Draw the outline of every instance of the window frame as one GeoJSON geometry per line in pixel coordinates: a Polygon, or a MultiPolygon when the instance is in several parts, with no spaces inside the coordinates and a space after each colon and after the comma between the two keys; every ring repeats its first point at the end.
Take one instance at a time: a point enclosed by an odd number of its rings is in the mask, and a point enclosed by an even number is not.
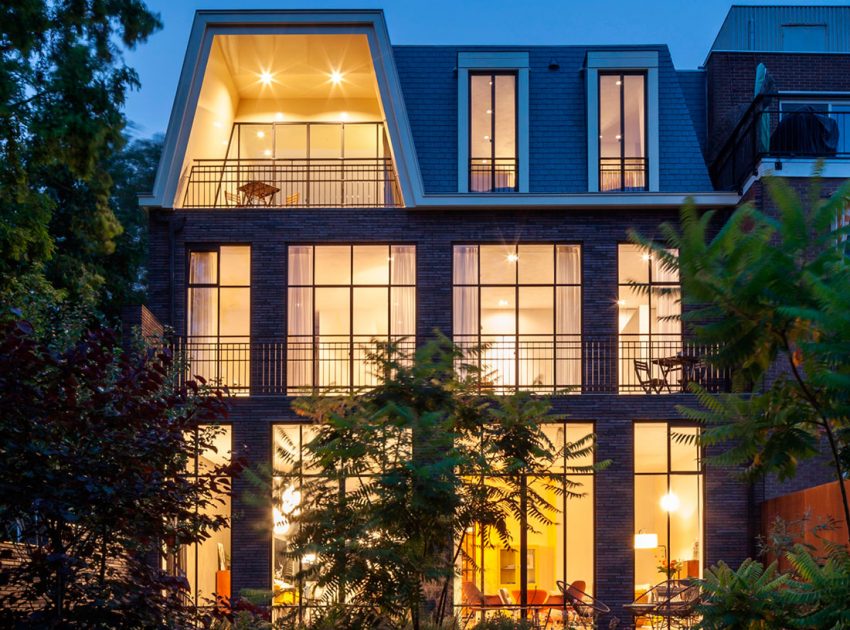
{"type": "MultiPolygon", "coordinates": [[[[386,342],[405,338],[415,346],[419,312],[418,288],[418,247],[416,243],[399,241],[389,242],[309,242],[305,243],[289,242],[286,247],[286,307],[285,319],[286,323],[286,343],[288,350],[292,340],[309,341],[313,346],[314,353],[318,338],[315,328],[316,300],[316,289],[348,289],[348,317],[349,333],[338,336],[347,338],[349,352],[348,361],[348,384],[344,386],[327,387],[317,384],[317,370],[320,360],[314,356],[310,359],[312,366],[312,383],[308,386],[293,386],[288,383],[288,373],[286,380],[287,395],[292,395],[289,390],[300,390],[308,388],[314,391],[329,389],[328,393],[340,390],[350,391],[360,386],[354,385],[355,347],[360,342],[356,339],[365,336],[354,331],[354,289],[387,289],[387,327],[386,342]],[[386,284],[355,284],[353,279],[354,271],[354,251],[355,247],[387,247],[388,275],[386,284]],[[316,284],[316,249],[322,247],[347,247],[349,251],[349,284],[316,284]],[[414,331],[410,334],[394,334],[392,328],[392,296],[394,288],[412,288],[414,293],[414,306],[413,313],[414,331]],[[289,329],[290,310],[292,306],[289,298],[291,289],[310,289],[312,313],[311,333],[307,335],[293,335],[289,329]],[[392,284],[392,247],[412,247],[414,255],[414,284],[392,284]],[[290,250],[294,247],[311,247],[311,284],[289,284],[289,272],[290,250]]],[[[287,350],[287,373],[289,372],[290,358],[287,350]]],[[[376,334],[370,337],[377,338],[376,334]]]]}
{"type": "MultiPolygon", "coordinates": [[[[453,294],[452,313],[454,317],[454,289],[474,287],[477,293],[477,314],[478,329],[473,343],[480,347],[482,343],[482,337],[490,337],[481,332],[482,288],[501,287],[514,289],[514,314],[515,328],[513,333],[502,337],[512,337],[515,348],[514,367],[515,383],[502,386],[505,391],[530,390],[538,390],[533,384],[519,384],[520,338],[529,335],[521,333],[519,325],[520,288],[551,288],[553,296],[552,319],[552,333],[545,335],[553,342],[553,380],[557,382],[558,339],[562,337],[575,338],[578,343],[579,353],[579,373],[582,381],[584,369],[582,351],[584,344],[584,250],[583,241],[516,242],[511,244],[495,242],[462,242],[452,242],[452,286],[453,294]],[[482,246],[495,246],[510,249],[518,257],[520,246],[551,246],[553,253],[552,283],[519,283],[519,265],[515,264],[514,283],[481,283],[481,250],[482,246]],[[579,332],[575,334],[558,334],[557,329],[558,316],[557,301],[557,292],[559,287],[577,287],[579,291],[579,332]],[[454,280],[454,257],[455,247],[472,246],[477,247],[476,258],[476,270],[477,282],[473,284],[457,284],[454,280]],[[558,258],[557,254],[559,246],[578,247],[579,257],[578,283],[558,282],[558,258]]],[[[551,385],[540,386],[539,389],[550,388],[556,392],[560,384],[555,382],[551,385]]],[[[457,340],[459,334],[453,330],[452,335],[453,340],[457,340]]],[[[479,354],[478,363],[483,362],[479,354]]],[[[576,385],[581,390],[582,384],[576,385]]]]}
{"type": "MultiPolygon", "coordinates": [[[[699,495],[697,505],[699,513],[700,551],[699,566],[700,578],[704,574],[706,554],[706,463],[705,448],[701,446],[696,446],[698,461],[697,470],[673,470],[671,459],[673,434],[676,430],[687,429],[695,429],[698,435],[702,435],[702,427],[698,424],[680,419],[643,419],[633,421],[632,426],[632,487],[633,527],[635,534],[639,533],[636,527],[637,516],[636,503],[636,477],[659,477],[664,476],[666,483],[666,493],[672,492],[672,485],[671,480],[673,476],[699,476],[699,482],[697,487],[699,495]],[[657,472],[637,471],[636,451],[637,447],[637,426],[649,424],[663,424],[666,428],[666,471],[657,472]]],[[[633,580],[636,580],[637,562],[637,549],[632,548],[633,562],[633,580]]],[[[670,512],[666,512],[666,519],[667,532],[672,536],[670,512]]],[[[670,550],[668,549],[665,557],[670,558],[670,550]]]]}
{"type": "Polygon", "coordinates": [[[520,171],[519,146],[519,107],[520,103],[519,94],[519,74],[517,70],[497,70],[475,69],[468,72],[468,92],[467,106],[468,126],[467,149],[469,166],[467,170],[467,189],[471,192],[477,192],[483,194],[519,192],[520,171]],[[514,78],[514,154],[513,158],[514,166],[514,187],[511,191],[496,190],[497,159],[495,154],[496,148],[496,76],[510,76],[514,78]],[[489,76],[491,80],[490,100],[492,112],[490,116],[490,157],[473,156],[472,151],[473,140],[472,135],[472,122],[473,118],[472,105],[472,83],[475,76],[489,76]],[[472,164],[475,159],[488,159],[490,163],[490,190],[484,191],[471,191],[473,176],[472,164]]]}
{"type": "Polygon", "coordinates": [[[611,159],[602,157],[602,133],[598,134],[597,145],[598,162],[597,166],[598,180],[598,190],[602,192],[636,192],[649,190],[649,174],[650,170],[649,149],[649,93],[648,86],[649,82],[647,70],[637,69],[620,70],[607,69],[597,71],[597,129],[601,121],[602,106],[601,85],[603,77],[610,76],[618,76],[621,83],[619,87],[620,137],[619,174],[620,186],[615,189],[603,190],[602,183],[603,176],[602,159],[611,159]],[[626,174],[625,164],[627,159],[625,155],[625,76],[639,76],[643,78],[643,98],[644,102],[643,121],[644,136],[643,141],[643,176],[644,186],[639,189],[625,188],[626,174]]]}

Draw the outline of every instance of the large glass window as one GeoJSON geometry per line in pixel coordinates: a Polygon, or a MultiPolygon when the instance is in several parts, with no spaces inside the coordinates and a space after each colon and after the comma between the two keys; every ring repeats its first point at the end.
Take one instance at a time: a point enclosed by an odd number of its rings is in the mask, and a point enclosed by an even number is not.
{"type": "Polygon", "coordinates": [[[517,77],[515,73],[500,72],[470,73],[470,140],[469,191],[474,192],[512,192],[517,190],[517,77]]]}
{"type": "Polygon", "coordinates": [[[645,190],[647,186],[646,131],[646,75],[642,73],[607,72],[599,74],[599,191],[626,191],[645,190]]]}
{"type": "MultiPolygon", "coordinates": [[[[495,531],[484,531],[478,526],[471,528],[463,536],[459,565],[460,580],[455,581],[455,602],[460,603],[462,616],[466,618],[475,613],[467,607],[479,604],[481,594],[489,601],[500,601],[500,594],[517,603],[522,602],[521,571],[525,570],[527,578],[526,603],[560,605],[557,580],[565,580],[590,594],[594,593],[594,480],[592,473],[575,474],[576,468],[593,466],[593,457],[590,453],[583,460],[563,458],[553,464],[549,476],[542,478],[528,476],[527,492],[536,494],[552,508],[544,513],[550,522],[544,522],[528,513],[509,520],[508,529],[510,539],[506,545],[495,531]],[[521,531],[524,527],[527,532],[526,544],[521,545],[521,531]],[[582,496],[568,497],[569,492],[582,496]]],[[[591,423],[559,423],[546,424],[545,430],[554,447],[564,453],[564,445],[584,439],[594,431],[591,423]]],[[[497,476],[483,480],[490,485],[498,485],[503,482],[497,476]]]]}
{"type": "MultiPolygon", "coordinates": [[[[231,595],[230,569],[231,565],[231,530],[229,526],[209,533],[209,537],[198,543],[179,547],[175,555],[167,558],[167,570],[171,573],[185,576],[189,584],[191,601],[194,606],[225,606],[231,595]]],[[[189,436],[196,444],[194,457],[189,460],[186,473],[191,478],[211,477],[213,469],[230,461],[232,448],[232,432],[229,426],[217,427],[212,447],[201,450],[197,447],[198,441],[197,436],[189,436]]],[[[230,479],[215,478],[216,484],[220,490],[209,503],[195,508],[207,515],[231,517],[230,479]]],[[[211,427],[201,427],[200,431],[210,431],[211,427]]]]}
{"type": "Polygon", "coordinates": [[[619,380],[621,393],[662,393],[682,390],[687,371],[693,368],[687,357],[682,356],[680,288],[678,271],[666,268],[659,259],[644,249],[634,244],[620,244],[618,250],[618,267],[619,289],[618,301],[619,363],[619,380]]]}
{"type": "Polygon", "coordinates": [[[317,389],[327,393],[346,391],[351,388],[374,386],[377,382],[366,357],[374,347],[374,340],[398,342],[402,351],[413,350],[416,318],[416,264],[415,245],[296,245],[288,249],[288,336],[287,377],[289,392],[293,394],[306,393],[317,389]]]}
{"type": "Polygon", "coordinates": [[[228,387],[236,393],[247,393],[250,385],[250,306],[251,248],[243,245],[223,245],[209,248],[194,248],[189,252],[188,263],[187,330],[187,354],[190,374],[203,377],[207,382],[228,387]]]}
{"type": "Polygon", "coordinates": [[[581,386],[581,246],[564,244],[514,244],[508,245],[456,245],[454,249],[453,330],[455,343],[465,350],[481,350],[479,359],[485,387],[500,390],[519,388],[537,391],[550,391],[581,386]]]}
{"type": "Polygon", "coordinates": [[[703,562],[703,535],[704,497],[701,455],[697,440],[699,428],[664,422],[639,422],[634,425],[634,498],[635,520],[635,596],[639,596],[654,585],[667,579],[666,562],[670,560],[669,579],[701,577],[703,562]]]}

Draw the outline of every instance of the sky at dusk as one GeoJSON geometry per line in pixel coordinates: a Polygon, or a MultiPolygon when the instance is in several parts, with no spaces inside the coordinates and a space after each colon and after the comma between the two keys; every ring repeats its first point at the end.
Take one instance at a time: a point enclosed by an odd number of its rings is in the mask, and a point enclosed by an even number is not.
{"type": "MultiPolygon", "coordinates": [[[[668,44],[677,69],[692,69],[700,66],[732,2],[727,0],[357,0],[316,2],[309,0],[254,0],[247,4],[238,0],[148,0],[149,7],[160,14],[164,27],[145,44],[125,56],[138,73],[143,87],[129,96],[126,111],[134,136],[148,136],[164,131],[167,125],[194,13],[197,9],[275,8],[384,8],[392,44],[541,45],[607,44],[668,44]]],[[[846,0],[823,1],[777,0],[758,2],[739,0],[733,4],[847,4],[846,0]]]]}

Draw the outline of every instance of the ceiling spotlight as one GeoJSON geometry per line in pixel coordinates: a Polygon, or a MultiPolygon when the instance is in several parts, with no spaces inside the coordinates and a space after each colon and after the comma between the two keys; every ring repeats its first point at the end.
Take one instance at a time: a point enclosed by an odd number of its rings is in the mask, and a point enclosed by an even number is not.
{"type": "Polygon", "coordinates": [[[343,79],[342,73],[338,71],[334,70],[335,71],[332,71],[330,75],[330,79],[333,84],[337,85],[341,83],[343,79]]]}
{"type": "Polygon", "coordinates": [[[271,156],[272,153],[270,149],[265,149],[264,151],[264,155],[267,156],[271,156]]]}
{"type": "Polygon", "coordinates": [[[508,301],[504,299],[500,299],[498,302],[498,304],[500,307],[504,307],[508,306],[508,301]]]}
{"type": "Polygon", "coordinates": [[[265,132],[263,131],[257,131],[256,136],[261,139],[265,137],[265,132]]]}
{"type": "Polygon", "coordinates": [[[284,114],[281,112],[277,112],[275,116],[276,120],[281,121],[284,119],[284,114]]]}
{"type": "Polygon", "coordinates": [[[507,261],[511,263],[513,263],[517,262],[519,258],[517,254],[513,253],[511,253],[507,255],[507,261]]]}
{"type": "Polygon", "coordinates": [[[615,85],[619,86],[622,85],[622,81],[621,80],[617,80],[615,83],[615,85]]]}
{"type": "Polygon", "coordinates": [[[267,86],[271,84],[273,79],[272,74],[266,71],[263,71],[260,75],[260,82],[267,86]]]}
{"type": "Polygon", "coordinates": [[[340,120],[345,121],[349,120],[349,116],[347,112],[341,112],[340,115],[340,120]]]}
{"type": "Polygon", "coordinates": [[[650,254],[643,254],[641,257],[643,261],[647,262],[650,261],[651,257],[650,254]]]}

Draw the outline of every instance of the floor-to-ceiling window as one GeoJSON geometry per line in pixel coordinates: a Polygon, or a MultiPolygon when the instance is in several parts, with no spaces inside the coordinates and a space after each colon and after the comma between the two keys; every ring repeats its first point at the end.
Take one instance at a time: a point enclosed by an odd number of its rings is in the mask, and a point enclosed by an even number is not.
{"type": "Polygon", "coordinates": [[[678,272],[667,268],[647,250],[632,244],[620,244],[618,251],[619,292],[618,296],[619,380],[621,393],[666,393],[683,389],[683,373],[692,367],[682,355],[680,288],[678,272]]]}
{"type": "Polygon", "coordinates": [[[517,75],[511,72],[472,72],[470,76],[469,153],[470,157],[469,180],[469,192],[511,192],[517,190],[518,172],[517,149],[517,75]]]}
{"type": "MultiPolygon", "coordinates": [[[[536,493],[549,507],[543,510],[548,523],[529,513],[508,520],[509,541],[506,545],[495,531],[484,531],[478,526],[469,529],[460,542],[464,548],[459,561],[460,579],[455,581],[455,602],[460,604],[462,616],[469,616],[474,612],[469,609],[482,595],[506,599],[518,604],[522,601],[522,569],[526,572],[526,603],[536,607],[548,603],[557,607],[561,596],[556,582],[560,580],[576,585],[586,592],[594,593],[594,479],[592,473],[575,470],[592,466],[593,455],[589,454],[581,458],[566,459],[565,445],[583,440],[594,431],[591,423],[558,422],[545,424],[546,435],[563,457],[552,463],[548,477],[526,477],[528,492],[536,493]],[[525,545],[520,544],[522,527],[528,532],[525,545]],[[571,492],[582,496],[567,496],[571,492]]],[[[486,484],[496,485],[503,483],[498,476],[483,480],[486,484]]]]}
{"type": "Polygon", "coordinates": [[[475,358],[480,361],[483,386],[497,391],[516,388],[538,391],[553,391],[580,387],[582,382],[581,353],[581,246],[568,244],[512,244],[508,245],[458,245],[454,246],[453,333],[455,343],[465,350],[481,350],[475,358]]]}
{"type": "Polygon", "coordinates": [[[697,440],[699,428],[668,422],[635,422],[634,429],[635,586],[636,596],[668,578],[664,566],[670,560],[670,579],[701,576],[704,547],[703,541],[704,493],[701,454],[697,440]]]}
{"type": "MultiPolygon", "coordinates": [[[[191,602],[194,606],[203,607],[216,605],[225,606],[231,595],[230,567],[231,563],[231,530],[229,525],[225,528],[209,532],[209,538],[195,544],[181,546],[172,557],[167,558],[167,569],[172,573],[185,576],[189,584],[191,602]]],[[[232,433],[230,426],[217,427],[210,447],[199,449],[197,435],[188,437],[195,442],[194,456],[188,461],[186,474],[191,478],[210,477],[216,468],[231,461],[232,433]]],[[[216,486],[221,489],[207,504],[195,508],[207,515],[220,515],[230,518],[231,512],[230,479],[215,478],[216,486]]],[[[211,427],[203,426],[198,429],[204,432],[212,431],[211,427]]]]}
{"type": "Polygon", "coordinates": [[[188,255],[187,336],[187,353],[190,375],[200,375],[209,383],[226,386],[237,393],[247,393],[250,385],[250,307],[251,247],[246,245],[221,245],[206,247],[192,247],[188,255]]]}
{"type": "Polygon", "coordinates": [[[318,390],[328,393],[375,385],[377,381],[366,356],[374,349],[374,340],[399,342],[401,351],[410,351],[414,344],[416,313],[416,254],[414,245],[291,245],[288,250],[288,313],[287,382],[289,393],[296,394],[318,390]]]}
{"type": "Polygon", "coordinates": [[[600,72],[599,80],[599,190],[603,192],[645,190],[647,186],[646,117],[646,74],[639,72],[600,72]]]}

